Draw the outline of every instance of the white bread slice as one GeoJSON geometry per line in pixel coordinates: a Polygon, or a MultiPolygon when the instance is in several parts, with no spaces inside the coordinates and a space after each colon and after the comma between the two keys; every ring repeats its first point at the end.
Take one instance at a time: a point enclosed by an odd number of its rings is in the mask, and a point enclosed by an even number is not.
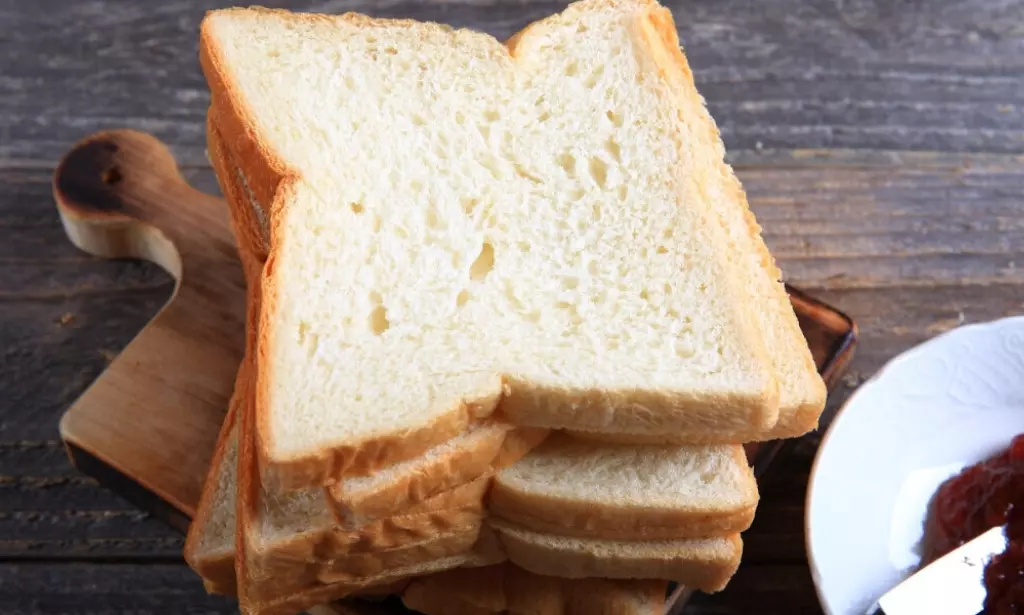
{"type": "Polygon", "coordinates": [[[184,548],[184,560],[202,578],[205,588],[211,593],[234,595],[236,591],[234,563],[235,507],[235,489],[238,448],[236,422],[237,395],[233,395],[219,435],[209,471],[205,480],[196,514],[189,527],[184,548]]]}
{"type": "Polygon", "coordinates": [[[473,426],[464,434],[434,448],[418,458],[396,464],[369,477],[347,478],[327,488],[335,517],[343,527],[364,525],[370,521],[395,514],[485,476],[492,476],[494,471],[515,462],[547,437],[548,430],[532,428],[513,429],[501,423],[485,423],[473,426]]]}
{"type": "Polygon", "coordinates": [[[506,613],[510,615],[664,615],[667,582],[653,580],[566,579],[533,574],[507,562],[499,565],[469,569],[454,569],[413,579],[402,592],[402,600],[407,607],[428,615],[462,615],[506,613]]]}
{"type": "Polygon", "coordinates": [[[516,463],[498,472],[488,498],[488,513],[537,531],[578,537],[630,539],[700,538],[735,534],[747,530],[753,520],[758,498],[757,483],[740,445],[643,445],[603,444],[579,440],[564,434],[555,434],[516,463]]]}
{"type": "Polygon", "coordinates": [[[587,0],[524,30],[505,47],[486,35],[419,23],[248,10],[215,11],[202,22],[201,62],[257,202],[264,205],[268,261],[262,282],[267,307],[261,320],[257,432],[265,481],[285,489],[322,485],[420,454],[460,433],[472,420],[488,415],[503,396],[503,413],[520,425],[654,434],[771,428],[778,417],[778,382],[745,285],[755,264],[749,254],[732,251],[715,209],[746,207],[738,199],[711,200],[714,184],[730,185],[715,127],[693,112],[703,103],[676,83],[692,81],[665,9],[648,0],[587,0]]]}
{"type": "Polygon", "coordinates": [[[567,578],[658,579],[673,581],[704,592],[717,592],[724,588],[739,566],[742,550],[742,542],[739,535],[703,539],[630,541],[568,537],[534,532],[494,518],[487,522],[498,531],[509,561],[533,573],[567,578]]]}

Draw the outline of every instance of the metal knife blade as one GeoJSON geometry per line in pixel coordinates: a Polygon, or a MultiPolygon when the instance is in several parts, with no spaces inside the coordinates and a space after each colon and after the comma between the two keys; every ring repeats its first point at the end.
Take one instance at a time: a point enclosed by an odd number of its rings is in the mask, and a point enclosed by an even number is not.
{"type": "Polygon", "coordinates": [[[991,557],[1005,551],[1006,545],[1005,526],[998,526],[987,531],[921,569],[887,592],[877,603],[878,610],[872,611],[884,615],[915,615],[925,613],[932,615],[977,615],[982,612],[986,593],[983,583],[984,570],[991,557]]]}

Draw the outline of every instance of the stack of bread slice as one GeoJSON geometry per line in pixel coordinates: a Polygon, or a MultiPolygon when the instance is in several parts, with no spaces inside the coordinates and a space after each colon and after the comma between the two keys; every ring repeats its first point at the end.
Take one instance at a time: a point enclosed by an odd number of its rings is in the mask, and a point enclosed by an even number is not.
{"type": "Polygon", "coordinates": [[[741,444],[800,435],[816,427],[826,394],[775,267],[683,56],[670,13],[653,0],[584,0],[500,43],[487,35],[426,23],[242,8],[210,12],[200,31],[200,57],[212,93],[207,128],[209,154],[230,209],[247,283],[247,349],[187,546],[186,557],[211,591],[236,594],[245,613],[290,613],[349,596],[401,592],[413,608],[437,610],[434,589],[450,578],[500,579],[532,589],[463,600],[481,612],[516,612],[521,594],[567,614],[598,595],[643,611],[667,580],[705,591],[722,590],[739,565],[742,533],[752,521],[759,495],[741,444]]]}

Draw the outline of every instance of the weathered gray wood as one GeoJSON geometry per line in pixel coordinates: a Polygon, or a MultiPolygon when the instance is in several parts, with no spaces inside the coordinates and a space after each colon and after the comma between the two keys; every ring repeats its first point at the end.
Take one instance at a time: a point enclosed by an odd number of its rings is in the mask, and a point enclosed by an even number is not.
{"type": "MultiPolygon", "coordinates": [[[[1020,152],[1024,146],[1024,40],[1017,29],[1024,18],[1022,3],[1003,0],[973,0],[962,2],[915,2],[787,0],[676,1],[667,2],[676,12],[682,38],[699,84],[731,150],[822,148],[1020,152]]],[[[100,129],[125,126],[150,131],[171,144],[183,163],[203,164],[203,115],[209,100],[196,60],[196,27],[206,9],[227,4],[210,0],[179,0],[152,7],[127,0],[71,4],[51,0],[12,4],[0,14],[6,33],[0,40],[0,156],[0,164],[51,166],[70,142],[100,129]]],[[[383,16],[407,16],[473,27],[504,38],[528,22],[562,8],[566,2],[478,0],[458,2],[357,0],[333,2],[274,2],[270,5],[335,12],[357,10],[383,16]]]]}
{"type": "Polygon", "coordinates": [[[122,613],[237,613],[237,606],[232,600],[206,594],[191,572],[183,566],[170,564],[68,564],[57,566],[47,563],[0,563],[0,601],[4,612],[12,615],[62,614],[91,615],[122,613]],[[87,594],[91,599],[82,600],[87,594]]]}

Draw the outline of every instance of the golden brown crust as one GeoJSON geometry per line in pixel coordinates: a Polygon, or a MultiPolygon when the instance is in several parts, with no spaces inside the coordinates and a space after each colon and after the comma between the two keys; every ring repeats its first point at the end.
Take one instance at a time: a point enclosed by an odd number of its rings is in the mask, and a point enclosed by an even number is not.
{"type": "Polygon", "coordinates": [[[430,509],[429,501],[461,486],[466,485],[501,468],[516,462],[545,438],[549,431],[545,429],[520,428],[503,433],[498,432],[476,446],[454,451],[422,471],[405,475],[388,485],[372,493],[344,492],[342,483],[337,483],[327,488],[328,500],[332,506],[332,511],[339,523],[347,523],[353,518],[376,519],[395,514],[410,506],[417,507],[423,503],[430,509]]]}

